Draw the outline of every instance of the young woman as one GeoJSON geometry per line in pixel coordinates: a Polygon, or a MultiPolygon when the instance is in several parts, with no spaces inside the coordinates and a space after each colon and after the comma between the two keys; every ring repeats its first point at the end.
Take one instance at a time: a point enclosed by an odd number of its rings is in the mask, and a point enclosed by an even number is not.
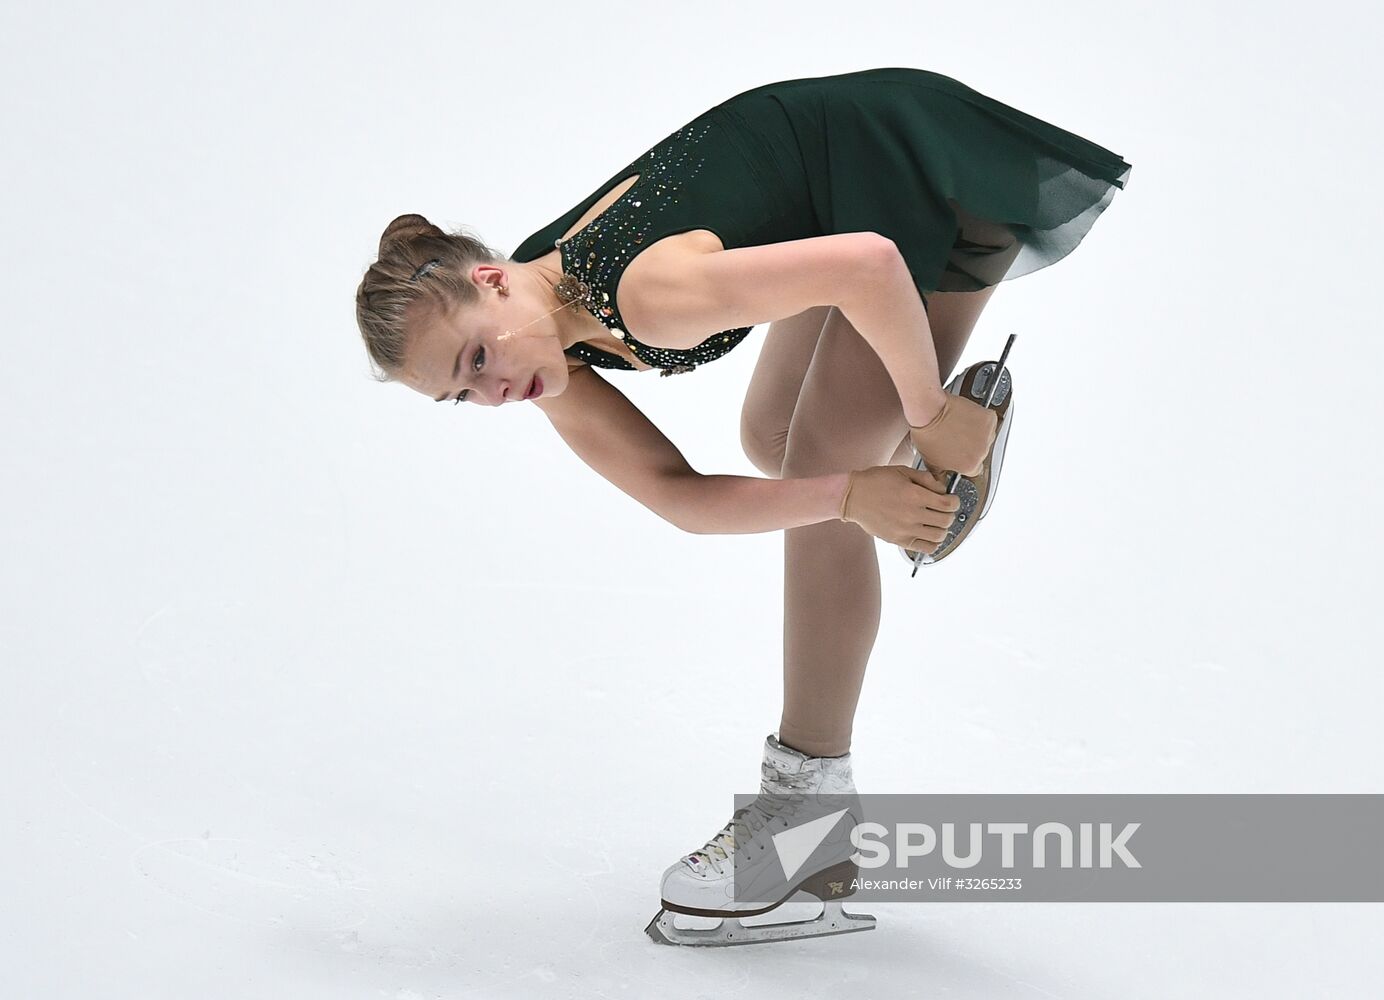
{"type": "MultiPolygon", "coordinates": [[[[955,528],[959,500],[934,473],[952,470],[985,493],[999,470],[989,468],[999,425],[995,409],[942,388],[996,285],[1058,261],[1080,242],[1132,168],[1110,151],[931,71],[885,68],[765,85],[730,98],[662,139],[505,258],[465,234],[448,234],[415,214],[389,224],[357,294],[358,322],[381,381],[399,381],[437,401],[490,406],[529,401],[543,410],[562,439],[597,473],[672,523],[697,534],[785,531],[784,700],[778,732],[765,740],[764,792],[853,792],[849,752],[855,706],[881,614],[875,536],[923,554],[953,550],[966,533],[955,528]],[[728,352],[761,323],[770,324],[742,409],[745,453],[769,479],[701,474],[597,368],[686,374],[728,352]]],[[[721,915],[746,914],[727,894],[731,856],[768,813],[746,820],[742,809],[716,837],[666,870],[661,888],[664,910],[721,915]]]]}

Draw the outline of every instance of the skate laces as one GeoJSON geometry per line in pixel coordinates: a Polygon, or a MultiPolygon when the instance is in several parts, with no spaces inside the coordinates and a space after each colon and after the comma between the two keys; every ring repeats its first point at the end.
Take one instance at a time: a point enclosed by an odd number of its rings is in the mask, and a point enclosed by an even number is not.
{"type": "Polygon", "coordinates": [[[738,846],[746,843],[781,815],[793,812],[805,798],[805,794],[815,778],[812,773],[784,774],[765,765],[760,796],[750,805],[736,810],[728,823],[699,849],[685,856],[686,860],[701,857],[718,873],[722,872],[722,862],[727,861],[738,846]]]}

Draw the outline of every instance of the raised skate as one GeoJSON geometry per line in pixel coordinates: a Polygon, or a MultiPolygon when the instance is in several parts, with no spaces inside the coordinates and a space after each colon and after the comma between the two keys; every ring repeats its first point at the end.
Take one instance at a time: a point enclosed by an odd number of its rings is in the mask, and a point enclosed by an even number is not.
{"type": "MultiPolygon", "coordinates": [[[[997,411],[996,435],[980,472],[974,477],[962,476],[953,471],[948,473],[948,492],[959,495],[960,503],[956,517],[943,542],[933,552],[918,552],[897,546],[903,557],[914,566],[915,575],[919,566],[939,562],[954,551],[989,510],[995,494],[1014,409],[1013,376],[1004,364],[1016,336],[1011,333],[998,361],[976,362],[954,377],[945,387],[947,392],[965,397],[997,411]]],[[[926,468],[924,458],[914,449],[913,469],[926,468]]]]}
{"type": "Polygon", "coordinates": [[[874,916],[845,912],[840,901],[854,892],[853,881],[857,875],[849,833],[860,819],[849,754],[838,757],[810,757],[782,745],[773,734],[765,742],[759,797],[751,806],[736,810],[729,823],[700,849],[686,855],[664,872],[661,889],[661,908],[645,930],[656,943],[701,946],[726,946],[831,935],[874,928],[874,916]],[[841,816],[802,869],[785,878],[784,862],[771,846],[771,839],[801,822],[831,821],[833,812],[841,816]],[[798,921],[744,923],[744,919],[770,914],[786,902],[819,899],[823,910],[815,917],[798,921]],[[678,915],[695,918],[718,918],[712,927],[688,927],[677,924],[678,915]]]}

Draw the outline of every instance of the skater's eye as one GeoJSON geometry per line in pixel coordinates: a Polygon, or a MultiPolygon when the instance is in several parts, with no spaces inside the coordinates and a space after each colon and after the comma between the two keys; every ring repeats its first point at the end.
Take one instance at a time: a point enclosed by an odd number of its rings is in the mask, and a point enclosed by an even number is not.
{"type": "MultiPolygon", "coordinates": [[[[485,351],[483,346],[477,349],[473,356],[472,363],[473,370],[479,371],[483,368],[485,351]]],[[[464,389],[455,398],[454,405],[458,404],[469,396],[470,389],[464,389]]]]}

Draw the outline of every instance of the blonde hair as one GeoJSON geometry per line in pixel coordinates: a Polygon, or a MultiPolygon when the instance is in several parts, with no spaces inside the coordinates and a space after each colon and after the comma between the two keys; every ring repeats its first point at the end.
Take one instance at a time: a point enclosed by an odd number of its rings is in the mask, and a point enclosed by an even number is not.
{"type": "Polygon", "coordinates": [[[509,260],[475,237],[461,231],[447,233],[417,213],[398,216],[386,226],[380,240],[377,260],[369,266],[358,288],[356,298],[357,322],[370,359],[379,370],[374,375],[377,381],[393,382],[402,369],[409,333],[408,320],[418,323],[426,318],[479,302],[480,293],[467,275],[475,264],[505,262],[509,260]],[[435,258],[439,263],[418,280],[413,279],[420,266],[435,258]]]}

